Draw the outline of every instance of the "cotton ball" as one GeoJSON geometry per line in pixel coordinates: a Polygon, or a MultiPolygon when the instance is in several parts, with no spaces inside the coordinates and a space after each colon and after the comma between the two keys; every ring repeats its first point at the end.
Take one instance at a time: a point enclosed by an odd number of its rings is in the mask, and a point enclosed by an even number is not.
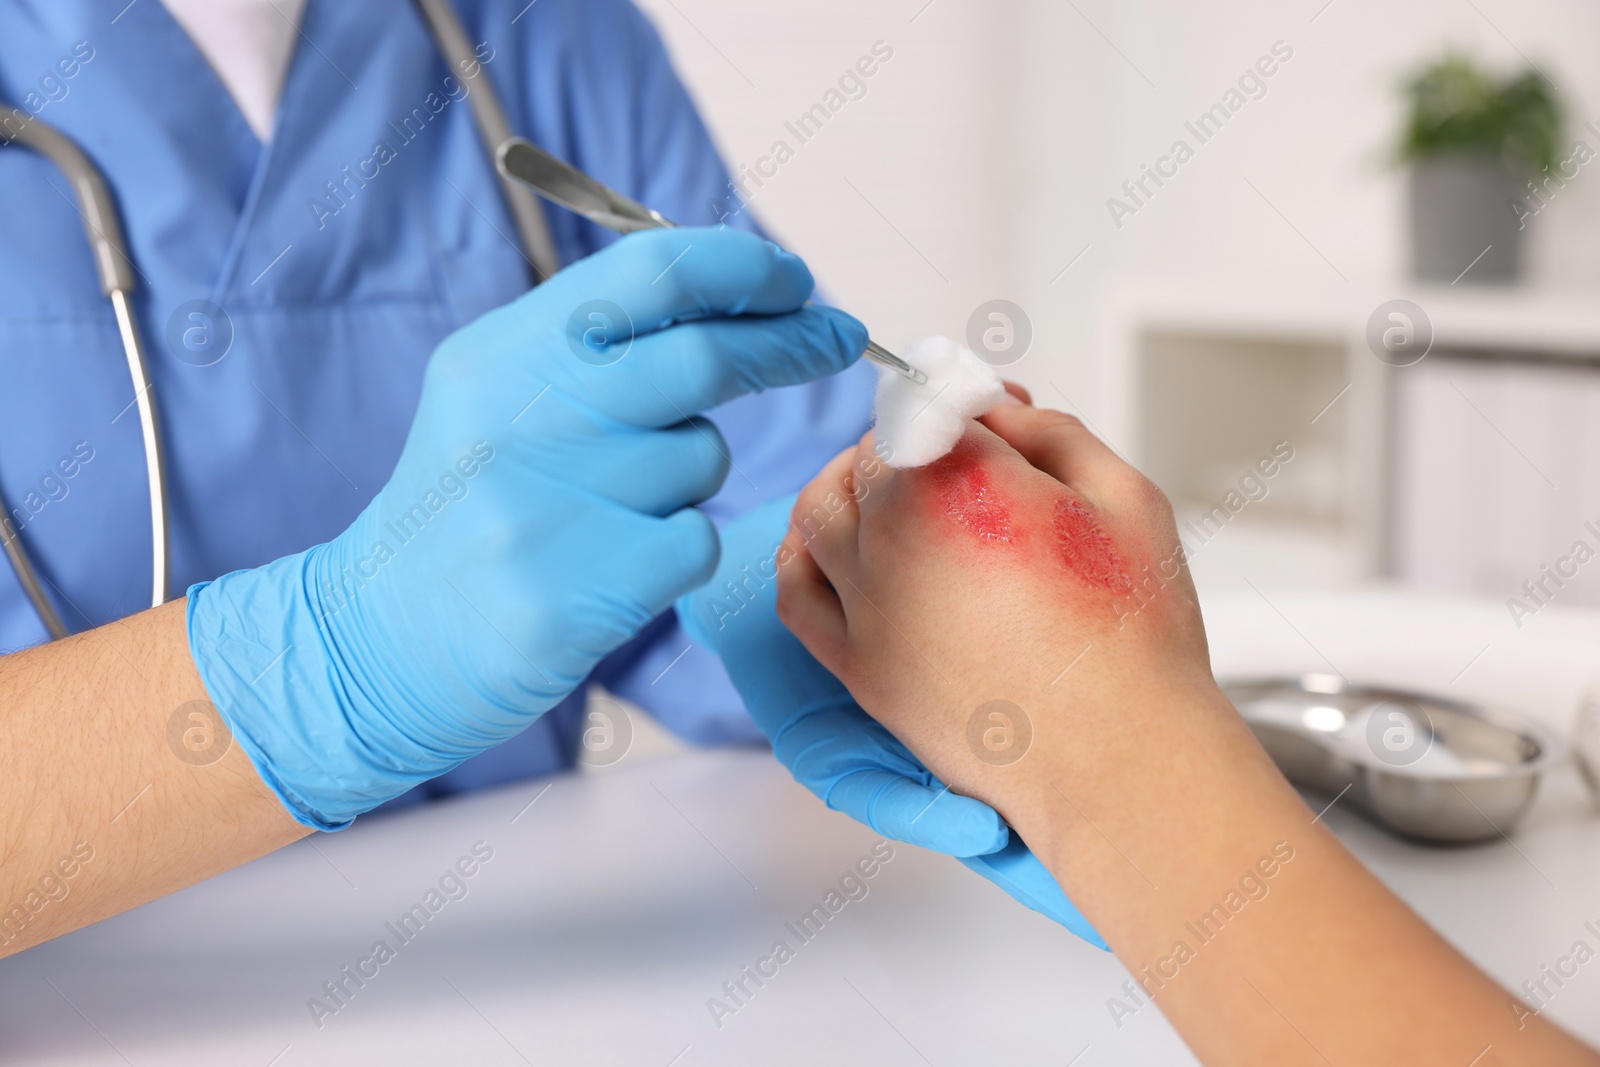
{"type": "Polygon", "coordinates": [[[875,402],[875,442],[888,465],[902,469],[924,466],[946,455],[960,439],[972,418],[985,414],[1007,396],[997,371],[971,351],[947,337],[935,336],[919,340],[900,353],[909,363],[926,374],[928,381],[920,385],[890,368],[880,366],[875,402]]]}

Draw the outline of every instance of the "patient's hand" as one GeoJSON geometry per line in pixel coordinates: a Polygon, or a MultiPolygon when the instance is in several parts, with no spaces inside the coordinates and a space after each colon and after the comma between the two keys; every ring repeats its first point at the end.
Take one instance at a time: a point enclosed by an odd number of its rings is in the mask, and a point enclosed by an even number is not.
{"type": "Polygon", "coordinates": [[[922,470],[890,471],[875,460],[869,438],[831,463],[799,499],[780,570],[779,615],[852,694],[953,789],[985,800],[1009,821],[1205,1063],[1597,1064],[1598,1058],[1506,994],[1430,929],[1352,858],[1282,778],[1210,677],[1205,637],[1169,506],[1158,491],[1068,416],[1017,406],[996,409],[945,460],[922,470]],[[1394,989],[1413,991],[1403,1012],[1394,1010],[1394,989]]]}
{"type": "Polygon", "coordinates": [[[896,471],[876,461],[870,434],[824,469],[798,499],[787,544],[796,558],[780,571],[779,612],[784,621],[865,707],[956,789],[1001,805],[1012,785],[1029,794],[1027,747],[1066,743],[1109,745],[1144,725],[1152,693],[1213,689],[1203,626],[1170,507],[1163,494],[1070,416],[1018,404],[998,408],[969,431],[953,453],[929,467],[896,471]]]}

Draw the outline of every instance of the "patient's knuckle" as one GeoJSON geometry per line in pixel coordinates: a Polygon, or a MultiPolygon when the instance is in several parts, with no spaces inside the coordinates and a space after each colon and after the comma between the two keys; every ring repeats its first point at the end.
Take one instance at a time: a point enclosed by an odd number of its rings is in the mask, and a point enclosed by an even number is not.
{"type": "Polygon", "coordinates": [[[1046,418],[1053,429],[1057,432],[1068,433],[1076,431],[1086,431],[1087,427],[1079,417],[1069,413],[1057,410],[1046,410],[1046,418]]]}
{"type": "Polygon", "coordinates": [[[799,617],[803,595],[801,585],[792,567],[779,569],[775,597],[775,609],[779,620],[792,629],[799,617]]]}
{"type": "Polygon", "coordinates": [[[1082,426],[1073,416],[1059,415],[1059,417],[1052,416],[1039,431],[1038,438],[1048,456],[1057,460],[1066,460],[1084,443],[1081,436],[1082,426]]]}
{"type": "Polygon", "coordinates": [[[1159,511],[1172,509],[1165,492],[1145,475],[1131,466],[1119,463],[1119,469],[1115,477],[1118,492],[1130,502],[1144,509],[1159,511]]]}
{"type": "Polygon", "coordinates": [[[798,493],[794,506],[791,511],[791,526],[795,525],[796,518],[806,514],[819,505],[823,494],[823,490],[820,484],[820,479],[815,479],[810,482],[798,493]]]}

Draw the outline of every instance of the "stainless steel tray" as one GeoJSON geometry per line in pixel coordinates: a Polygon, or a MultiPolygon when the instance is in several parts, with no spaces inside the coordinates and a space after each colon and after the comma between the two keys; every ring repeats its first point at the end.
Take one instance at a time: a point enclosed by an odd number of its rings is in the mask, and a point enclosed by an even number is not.
{"type": "Polygon", "coordinates": [[[1566,742],[1547,729],[1506,712],[1421,693],[1375,686],[1349,685],[1336,675],[1309,674],[1298,677],[1220,680],[1223,689],[1279,768],[1295,784],[1345,796],[1383,825],[1407,837],[1430,842],[1461,843],[1497,838],[1512,828],[1530,807],[1543,773],[1566,756],[1566,742]]]}

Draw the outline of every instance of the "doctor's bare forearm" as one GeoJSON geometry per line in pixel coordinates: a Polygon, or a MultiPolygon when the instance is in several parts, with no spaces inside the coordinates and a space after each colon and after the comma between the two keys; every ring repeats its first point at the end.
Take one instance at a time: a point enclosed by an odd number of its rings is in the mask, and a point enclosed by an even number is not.
{"type": "Polygon", "coordinates": [[[310,832],[289,817],[221,726],[193,664],[185,632],[185,602],[178,601],[51,644],[0,658],[0,698],[6,737],[0,794],[4,830],[0,840],[0,957],[139,905],[265,854],[310,832]]]}

